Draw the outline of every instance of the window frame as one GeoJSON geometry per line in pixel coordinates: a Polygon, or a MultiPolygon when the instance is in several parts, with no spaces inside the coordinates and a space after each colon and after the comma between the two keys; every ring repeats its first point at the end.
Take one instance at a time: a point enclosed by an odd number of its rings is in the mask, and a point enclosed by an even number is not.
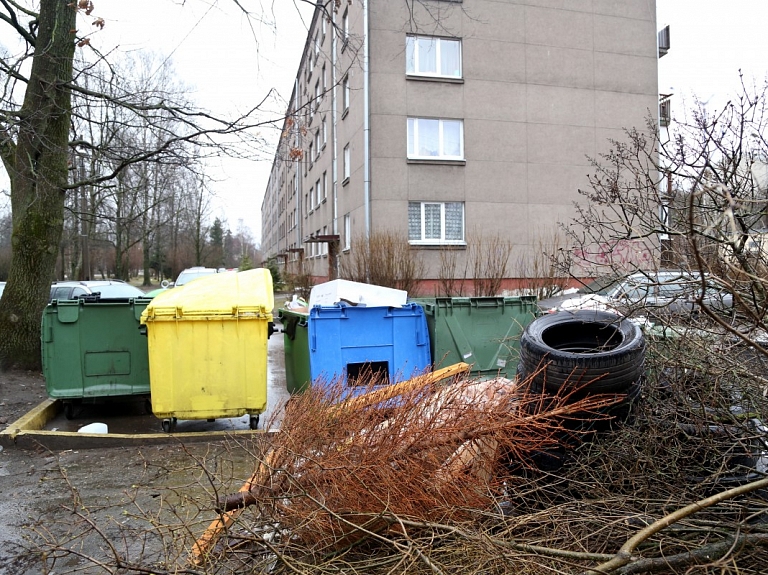
{"type": "Polygon", "coordinates": [[[344,12],[342,16],[342,52],[346,49],[349,39],[349,9],[347,8],[344,12]]]}
{"type": "Polygon", "coordinates": [[[412,34],[406,35],[406,75],[417,77],[442,78],[458,80],[463,78],[463,47],[461,39],[457,38],[450,38],[435,36],[412,34]],[[419,39],[430,40],[436,40],[436,45],[435,66],[436,72],[424,72],[416,69],[419,63],[419,39]],[[443,43],[456,43],[458,47],[459,71],[459,75],[451,75],[441,73],[442,64],[441,60],[443,43]],[[410,62],[408,57],[409,49],[409,42],[414,41],[413,53],[414,55],[413,59],[414,70],[409,69],[410,62]]]}
{"type": "Polygon", "coordinates": [[[349,142],[343,149],[343,184],[345,184],[349,181],[351,174],[351,154],[349,142]]]}
{"type": "Polygon", "coordinates": [[[407,124],[407,132],[406,153],[408,159],[419,160],[446,161],[465,161],[464,136],[464,124],[463,119],[441,118],[413,117],[409,116],[406,120],[407,124]],[[438,155],[419,155],[415,153],[411,153],[410,145],[412,133],[411,126],[415,125],[416,129],[413,134],[414,150],[419,150],[419,144],[418,140],[419,130],[418,125],[420,121],[438,121],[438,155]],[[458,122],[460,130],[459,139],[460,148],[458,156],[448,155],[444,154],[444,124],[447,122],[458,122]]]}
{"type": "Polygon", "coordinates": [[[411,205],[418,204],[420,211],[420,239],[412,239],[410,233],[410,221],[408,226],[409,232],[409,244],[414,245],[451,245],[462,246],[466,245],[466,204],[462,201],[450,202],[452,201],[409,201],[408,205],[409,219],[410,215],[411,205]],[[462,217],[461,228],[461,239],[446,239],[446,206],[449,204],[457,204],[461,205],[461,213],[462,217]],[[425,238],[425,207],[428,205],[439,205],[441,209],[440,216],[441,238],[425,238]]]}
{"type": "Polygon", "coordinates": [[[322,189],[323,193],[322,197],[322,201],[325,201],[327,198],[328,185],[327,184],[327,171],[324,171],[321,179],[322,181],[322,189]]]}
{"type": "Polygon", "coordinates": [[[348,213],[344,215],[343,223],[344,227],[344,241],[343,250],[348,251],[351,247],[351,215],[352,214],[348,213]]]}
{"type": "MultiPolygon", "coordinates": [[[[326,256],[328,252],[328,242],[324,242],[320,243],[321,255],[326,256]]],[[[325,236],[327,235],[327,225],[324,225],[322,229],[322,235],[325,236]]]]}
{"type": "Polygon", "coordinates": [[[326,146],[327,142],[327,118],[323,117],[321,124],[322,134],[322,144],[323,148],[326,146]]]}
{"type": "Polygon", "coordinates": [[[349,74],[346,74],[342,81],[342,102],[343,112],[342,110],[343,117],[348,113],[350,105],[350,97],[349,78],[349,74]]]}

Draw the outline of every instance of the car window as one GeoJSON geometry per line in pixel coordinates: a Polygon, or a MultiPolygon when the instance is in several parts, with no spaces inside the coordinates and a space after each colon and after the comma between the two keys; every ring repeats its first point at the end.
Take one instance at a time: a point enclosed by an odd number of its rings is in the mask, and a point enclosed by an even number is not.
{"type": "Polygon", "coordinates": [[[89,292],[85,289],[80,287],[76,287],[72,289],[72,298],[74,299],[82,295],[85,295],[89,292]]]}
{"type": "Polygon", "coordinates": [[[687,292],[691,291],[692,286],[681,283],[663,283],[658,286],[659,294],[661,297],[670,298],[677,298],[683,296],[687,292]]]}
{"type": "Polygon", "coordinates": [[[652,291],[651,286],[646,284],[630,284],[623,287],[620,297],[623,297],[631,301],[642,301],[646,299],[652,291]]]}
{"type": "Polygon", "coordinates": [[[51,299],[71,299],[69,298],[71,291],[71,287],[54,287],[51,291],[51,299]]]}
{"type": "Polygon", "coordinates": [[[616,288],[616,286],[620,284],[620,279],[615,276],[606,276],[597,278],[591,282],[588,283],[579,289],[579,293],[592,294],[606,295],[616,288]]]}
{"type": "Polygon", "coordinates": [[[141,290],[133,286],[125,284],[109,284],[111,285],[95,286],[91,288],[93,292],[99,292],[101,298],[107,299],[124,298],[133,298],[142,296],[145,294],[141,290]]]}

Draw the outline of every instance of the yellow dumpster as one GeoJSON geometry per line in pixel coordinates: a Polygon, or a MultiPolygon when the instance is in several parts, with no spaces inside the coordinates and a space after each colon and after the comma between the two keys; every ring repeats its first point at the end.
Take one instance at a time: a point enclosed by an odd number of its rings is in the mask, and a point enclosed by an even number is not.
{"type": "Polygon", "coordinates": [[[268,269],[255,269],[246,271],[214,274],[196,280],[184,286],[170,289],[156,296],[141,315],[141,324],[145,325],[148,342],[149,371],[152,412],[159,418],[163,418],[163,431],[174,432],[177,419],[211,419],[237,417],[250,414],[250,428],[256,429],[259,415],[267,408],[267,341],[270,331],[274,304],[271,275],[268,269]]]}

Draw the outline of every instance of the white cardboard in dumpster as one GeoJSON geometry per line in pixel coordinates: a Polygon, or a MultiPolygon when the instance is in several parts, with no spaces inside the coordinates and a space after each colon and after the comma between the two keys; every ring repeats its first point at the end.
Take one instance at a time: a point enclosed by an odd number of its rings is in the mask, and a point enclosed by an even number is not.
{"type": "Polygon", "coordinates": [[[354,305],[401,307],[407,302],[407,291],[345,280],[333,280],[328,282],[314,286],[311,290],[310,295],[309,307],[319,306],[328,306],[344,301],[354,305]]]}

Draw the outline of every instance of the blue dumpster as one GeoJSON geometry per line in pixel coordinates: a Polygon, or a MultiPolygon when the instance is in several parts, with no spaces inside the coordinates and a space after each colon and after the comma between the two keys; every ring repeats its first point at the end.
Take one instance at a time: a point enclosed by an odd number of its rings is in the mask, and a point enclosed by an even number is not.
{"type": "Polygon", "coordinates": [[[310,309],[308,326],[310,369],[313,385],[332,384],[340,378],[349,389],[344,395],[353,395],[365,389],[372,376],[381,380],[383,385],[405,381],[430,369],[431,365],[429,340],[425,315],[422,307],[412,303],[399,307],[373,307],[349,306],[342,303],[331,306],[316,306],[310,309]]]}

